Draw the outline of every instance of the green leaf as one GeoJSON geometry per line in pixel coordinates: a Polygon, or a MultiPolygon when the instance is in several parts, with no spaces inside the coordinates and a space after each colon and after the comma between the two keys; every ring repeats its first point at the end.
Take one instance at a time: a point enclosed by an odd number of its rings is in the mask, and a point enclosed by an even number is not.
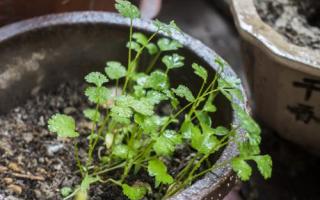
{"type": "Polygon", "coordinates": [[[82,191],[88,191],[90,187],[90,185],[100,180],[99,179],[98,177],[94,177],[87,174],[86,174],[84,178],[81,183],[81,186],[80,187],[82,191]]]}
{"type": "Polygon", "coordinates": [[[161,183],[164,184],[169,184],[173,183],[174,180],[171,175],[168,174],[166,165],[160,160],[158,159],[153,159],[155,160],[150,160],[148,163],[148,171],[149,175],[155,177],[155,187],[158,187],[161,183]]]}
{"type": "Polygon", "coordinates": [[[253,145],[249,143],[251,142],[247,141],[246,141],[239,143],[239,151],[241,156],[247,158],[251,156],[254,156],[260,154],[260,149],[259,145],[253,145]]]}
{"type": "Polygon", "coordinates": [[[112,119],[119,123],[125,124],[129,124],[130,122],[130,118],[132,117],[133,113],[131,109],[129,107],[125,106],[118,106],[116,105],[111,108],[111,114],[112,119]]]}
{"type": "Polygon", "coordinates": [[[171,156],[174,151],[177,144],[181,144],[182,140],[180,135],[176,134],[175,131],[170,130],[166,130],[162,135],[155,139],[156,142],[154,143],[153,148],[158,156],[171,156]]]}
{"type": "Polygon", "coordinates": [[[179,85],[177,89],[172,89],[174,93],[178,96],[186,99],[187,101],[192,102],[195,100],[195,99],[191,91],[190,90],[190,89],[183,85],[179,85]]]}
{"type": "Polygon", "coordinates": [[[148,90],[146,97],[149,102],[153,105],[159,104],[162,101],[170,99],[164,94],[160,92],[153,90],[149,91],[148,90]]]}
{"type": "Polygon", "coordinates": [[[113,150],[112,153],[115,156],[122,159],[133,158],[136,154],[134,150],[129,148],[127,145],[123,145],[124,144],[120,145],[115,145],[113,150]]]}
{"type": "Polygon", "coordinates": [[[91,83],[97,86],[97,87],[101,87],[104,83],[108,82],[108,80],[106,76],[99,72],[92,72],[88,74],[85,78],[86,82],[91,83]]]}
{"type": "Polygon", "coordinates": [[[224,136],[228,134],[229,134],[229,130],[226,128],[222,126],[219,126],[214,129],[215,135],[220,136],[224,136]]]}
{"type": "Polygon", "coordinates": [[[217,110],[216,106],[214,104],[213,106],[214,95],[212,94],[210,94],[203,108],[203,111],[208,112],[216,112],[217,110]]]}
{"type": "Polygon", "coordinates": [[[131,41],[131,44],[129,41],[126,46],[126,47],[131,49],[137,52],[139,52],[141,48],[141,47],[137,42],[131,41]]]}
{"type": "Polygon", "coordinates": [[[147,189],[145,187],[141,186],[133,185],[135,186],[130,186],[126,184],[122,184],[122,189],[124,194],[131,200],[139,200],[143,199],[143,198],[146,194],[147,193],[147,189]]]}
{"type": "Polygon", "coordinates": [[[196,74],[200,77],[205,81],[206,81],[208,77],[208,73],[206,69],[198,64],[194,63],[193,62],[192,67],[195,71],[193,72],[196,74]]]}
{"type": "Polygon", "coordinates": [[[161,51],[170,51],[177,50],[183,46],[179,43],[179,42],[175,40],[171,40],[167,38],[162,38],[160,39],[159,39],[157,43],[160,50],[161,51]]]}
{"type": "Polygon", "coordinates": [[[212,123],[212,121],[210,117],[207,112],[201,111],[196,111],[195,113],[197,118],[199,121],[201,126],[205,125],[211,127],[212,123]]]}
{"type": "Polygon", "coordinates": [[[219,144],[219,140],[211,133],[204,132],[202,135],[201,132],[199,128],[194,128],[192,131],[191,146],[198,151],[198,152],[207,155],[205,154],[213,153],[215,149],[219,144]]]}
{"type": "Polygon", "coordinates": [[[155,71],[154,73],[153,71],[147,79],[145,83],[145,87],[147,88],[151,88],[158,91],[163,91],[169,88],[169,84],[168,77],[165,73],[159,71],[155,71]]]}
{"type": "Polygon", "coordinates": [[[239,157],[232,159],[232,169],[236,172],[238,176],[242,181],[248,181],[252,173],[252,170],[249,164],[243,159],[239,157]]]}
{"type": "Polygon", "coordinates": [[[149,43],[146,47],[148,51],[148,52],[150,55],[154,55],[154,54],[158,53],[159,50],[158,49],[157,45],[156,45],[153,43],[149,43]]]}
{"type": "Polygon", "coordinates": [[[154,115],[150,117],[149,116],[147,117],[141,116],[143,115],[136,114],[135,117],[135,122],[140,125],[140,126],[146,134],[151,133],[158,132],[160,126],[164,125],[164,124],[168,118],[166,117],[162,117],[155,115],[154,115]]]}
{"type": "Polygon", "coordinates": [[[146,116],[150,116],[154,114],[153,108],[154,109],[153,105],[145,98],[141,98],[140,100],[133,99],[128,102],[128,105],[136,112],[146,116]]]}
{"type": "Polygon", "coordinates": [[[270,178],[272,174],[272,160],[270,156],[268,155],[258,155],[260,156],[256,156],[253,158],[257,164],[258,168],[260,172],[263,176],[266,179],[270,178]]]}
{"type": "Polygon", "coordinates": [[[153,23],[154,25],[158,30],[159,31],[161,31],[169,35],[171,35],[173,31],[181,32],[181,30],[176,24],[174,20],[173,20],[168,24],[163,23],[156,19],[153,23]]]}
{"type": "Polygon", "coordinates": [[[105,68],[105,72],[108,76],[109,78],[113,80],[117,80],[123,77],[125,77],[127,72],[125,67],[119,62],[113,61],[109,61],[111,62],[107,62],[107,67],[105,68]]]}
{"type": "Polygon", "coordinates": [[[73,189],[69,187],[64,187],[60,189],[60,192],[63,197],[67,197],[69,195],[73,192],[73,189]]]}
{"type": "Polygon", "coordinates": [[[122,16],[127,17],[131,19],[138,18],[140,18],[140,12],[138,8],[130,2],[126,0],[116,0],[115,8],[117,9],[117,10],[122,16]]]}
{"type": "Polygon", "coordinates": [[[48,123],[48,127],[51,132],[58,133],[56,134],[60,137],[71,137],[69,138],[78,137],[79,135],[79,133],[75,131],[75,120],[71,117],[66,115],[60,114],[55,114],[49,119],[48,123]]]}
{"type": "Polygon", "coordinates": [[[167,69],[170,69],[179,68],[183,66],[184,66],[184,62],[183,62],[185,58],[177,54],[173,54],[172,56],[167,55],[162,58],[162,62],[166,65],[167,69]]]}
{"type": "Polygon", "coordinates": [[[139,32],[135,32],[134,34],[133,32],[132,38],[136,40],[136,42],[137,42],[142,45],[145,46],[149,45],[148,44],[148,39],[144,34],[139,32]]]}
{"type": "Polygon", "coordinates": [[[220,76],[219,75],[218,82],[218,88],[225,97],[229,99],[229,101],[233,102],[232,96],[236,97],[242,102],[244,101],[244,97],[241,90],[239,89],[241,84],[241,80],[233,76],[227,76],[224,78],[223,78],[220,76]]]}
{"type": "Polygon", "coordinates": [[[259,145],[261,141],[261,135],[260,137],[261,131],[261,130],[259,126],[251,117],[251,116],[238,105],[233,103],[232,106],[240,122],[240,126],[248,132],[248,136],[249,142],[253,145],[259,145]]]}
{"type": "Polygon", "coordinates": [[[105,87],[101,86],[103,87],[89,87],[85,90],[85,94],[88,98],[90,102],[98,104],[102,104],[106,102],[111,96],[111,91],[105,87]]]}
{"type": "Polygon", "coordinates": [[[99,122],[100,120],[100,116],[101,118],[100,112],[94,109],[85,109],[83,112],[85,117],[89,119],[94,122],[99,122]]]}

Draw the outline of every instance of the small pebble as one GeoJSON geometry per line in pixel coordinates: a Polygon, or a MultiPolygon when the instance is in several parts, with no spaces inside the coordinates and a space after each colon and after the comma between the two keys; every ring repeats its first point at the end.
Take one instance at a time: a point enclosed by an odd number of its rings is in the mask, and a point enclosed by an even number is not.
{"type": "Polygon", "coordinates": [[[47,148],[47,154],[48,156],[52,156],[56,153],[60,151],[62,148],[63,150],[64,144],[51,144],[53,145],[48,145],[47,148]]]}
{"type": "Polygon", "coordinates": [[[18,194],[21,194],[22,192],[22,187],[18,185],[12,184],[7,187],[11,192],[18,194]]]}
{"type": "Polygon", "coordinates": [[[3,173],[7,171],[9,169],[7,167],[3,166],[0,165],[0,173],[3,173]]]}
{"type": "Polygon", "coordinates": [[[33,134],[31,133],[23,133],[23,139],[28,143],[30,143],[33,139],[33,134]]]}
{"type": "Polygon", "coordinates": [[[9,184],[13,183],[13,179],[8,177],[6,177],[2,180],[7,184],[9,184]]]}
{"type": "Polygon", "coordinates": [[[16,172],[21,172],[22,173],[25,171],[19,166],[18,165],[18,164],[11,162],[10,164],[9,162],[8,168],[16,172]]]}

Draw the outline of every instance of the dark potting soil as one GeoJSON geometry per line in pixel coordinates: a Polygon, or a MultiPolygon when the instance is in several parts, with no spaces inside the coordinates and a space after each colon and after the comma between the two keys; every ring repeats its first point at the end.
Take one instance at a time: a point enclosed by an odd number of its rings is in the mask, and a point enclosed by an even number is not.
{"type": "Polygon", "coordinates": [[[281,34],[285,36],[289,41],[299,46],[306,47],[313,49],[320,50],[320,0],[255,0],[256,7],[259,14],[263,21],[270,25],[277,31],[281,34]]]}
{"type": "MultiPolygon", "coordinates": [[[[85,86],[80,86],[76,83],[69,83],[60,85],[55,91],[48,93],[41,93],[29,100],[25,105],[16,108],[7,114],[0,117],[0,200],[30,200],[37,199],[41,200],[48,199],[62,199],[60,193],[60,189],[67,186],[73,188],[77,186],[81,180],[79,173],[76,173],[77,169],[74,158],[74,141],[67,139],[58,139],[55,134],[50,133],[47,128],[47,121],[54,113],[64,113],[73,116],[77,123],[77,130],[81,133],[89,133],[91,124],[83,118],[82,110],[89,106],[86,99],[82,94],[85,86]]],[[[90,195],[90,199],[101,200],[124,200],[128,198],[123,196],[120,188],[109,185],[97,184],[91,187],[90,195]]],[[[169,172],[173,175],[177,173],[180,169],[189,159],[191,154],[191,149],[184,149],[177,152],[174,159],[168,163],[169,172]]],[[[78,142],[80,160],[85,161],[87,148],[87,135],[83,135],[78,142]]],[[[146,172],[142,171],[137,175],[129,178],[128,182],[143,181],[153,185],[153,180],[147,176],[146,172]]],[[[121,171],[113,172],[112,177],[117,178],[121,177],[121,171]]],[[[154,194],[147,199],[157,199],[158,194],[154,194]]],[[[104,152],[103,146],[100,152],[104,152]]],[[[161,112],[167,112],[163,110],[161,112]]]]}

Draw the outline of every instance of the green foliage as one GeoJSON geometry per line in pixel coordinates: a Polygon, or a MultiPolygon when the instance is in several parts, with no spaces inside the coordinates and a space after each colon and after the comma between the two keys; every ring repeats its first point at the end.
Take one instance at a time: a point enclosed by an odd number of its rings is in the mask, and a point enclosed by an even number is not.
{"type": "MultiPolygon", "coordinates": [[[[117,61],[107,62],[103,73],[99,72],[93,72],[85,76],[85,80],[89,85],[84,92],[90,103],[90,108],[84,110],[83,114],[93,125],[90,131],[85,130],[81,139],[81,145],[88,144],[87,158],[85,162],[82,154],[79,159],[77,144],[75,147],[75,158],[79,171],[83,178],[81,184],[72,192],[71,188],[61,188],[61,194],[69,199],[74,195],[76,200],[87,200],[89,196],[89,189],[92,184],[112,184],[122,188],[122,192],[131,200],[139,200],[145,198],[152,192],[160,199],[166,199],[178,192],[208,171],[221,167],[219,163],[208,166],[211,162],[210,158],[215,157],[215,152],[220,151],[231,142],[236,143],[240,154],[226,161],[222,167],[230,164],[241,180],[249,180],[252,173],[252,169],[248,162],[256,163],[258,169],[264,178],[270,178],[272,171],[272,161],[269,155],[260,155],[261,130],[243,107],[244,98],[240,89],[240,80],[233,77],[226,76],[223,72],[226,63],[218,57],[215,61],[219,68],[218,72],[213,77],[209,76],[208,71],[199,64],[193,63],[194,76],[198,76],[204,81],[198,91],[192,91],[186,86],[176,82],[168,75],[170,70],[184,67],[184,57],[176,52],[183,46],[177,41],[165,37],[153,42],[159,32],[167,34],[177,33],[179,29],[173,21],[169,24],[165,24],[159,21],[154,21],[157,31],[149,37],[142,33],[136,32],[130,26],[128,48],[128,61],[127,68],[117,61]],[[227,128],[216,123],[220,121],[214,114],[220,108],[215,105],[215,97],[220,94],[224,95],[229,100],[239,124],[230,124],[227,128]],[[185,164],[178,168],[172,169],[172,176],[167,169],[177,162],[174,156],[181,154],[189,154],[185,164]],[[154,186],[145,183],[131,175],[141,173],[154,178],[154,186]],[[105,84],[111,79],[117,85],[114,94],[105,84]],[[149,65],[143,67],[143,60],[150,60],[149,65]],[[143,55],[152,55],[151,59],[144,59],[143,55]],[[170,86],[171,81],[179,86],[175,88],[170,86]],[[169,51],[174,51],[168,55],[160,56],[169,51]],[[146,68],[146,72],[137,72],[146,68]],[[164,72],[159,69],[167,68],[164,72]],[[245,133],[240,137],[239,132],[245,133]],[[158,65],[158,70],[153,69],[158,65]],[[133,56],[132,51],[136,52],[133,56]]],[[[75,120],[69,116],[55,113],[48,121],[48,129],[61,137],[78,137],[75,120]]],[[[116,7],[120,14],[132,20],[140,16],[139,10],[127,0],[117,0],[116,7]]]]}
{"type": "Polygon", "coordinates": [[[139,9],[130,2],[126,0],[116,0],[116,2],[115,7],[122,16],[127,17],[131,19],[138,18],[140,17],[140,13],[139,9]]]}
{"type": "Polygon", "coordinates": [[[64,187],[60,189],[61,194],[63,197],[67,197],[69,195],[73,192],[73,189],[69,187],[64,187]]]}
{"type": "Polygon", "coordinates": [[[109,61],[111,62],[107,62],[107,67],[105,68],[105,72],[108,76],[109,78],[113,80],[117,80],[126,76],[126,69],[120,62],[114,61],[109,61]]]}
{"type": "Polygon", "coordinates": [[[55,114],[49,119],[48,123],[48,127],[51,132],[58,133],[56,134],[60,137],[71,137],[69,138],[78,137],[79,135],[79,133],[75,131],[76,126],[75,124],[75,120],[71,117],[66,115],[60,114],[55,114]]]}
{"type": "Polygon", "coordinates": [[[126,184],[123,184],[122,187],[123,193],[131,200],[140,200],[146,195],[147,191],[147,189],[145,187],[141,186],[130,186],[126,184]]]}
{"type": "Polygon", "coordinates": [[[158,159],[153,159],[155,160],[150,160],[148,163],[148,172],[150,176],[154,176],[155,178],[155,186],[157,187],[161,184],[171,184],[174,180],[172,176],[168,174],[166,165],[160,160],[158,159]]]}
{"type": "Polygon", "coordinates": [[[179,85],[177,89],[173,89],[173,92],[180,97],[185,98],[187,101],[192,102],[196,99],[195,98],[190,90],[190,89],[183,85],[179,85]]]}
{"type": "Polygon", "coordinates": [[[177,55],[179,54],[174,54],[171,56],[167,55],[162,58],[162,62],[164,63],[168,70],[170,69],[179,68],[183,66],[184,66],[184,57],[177,55]]]}

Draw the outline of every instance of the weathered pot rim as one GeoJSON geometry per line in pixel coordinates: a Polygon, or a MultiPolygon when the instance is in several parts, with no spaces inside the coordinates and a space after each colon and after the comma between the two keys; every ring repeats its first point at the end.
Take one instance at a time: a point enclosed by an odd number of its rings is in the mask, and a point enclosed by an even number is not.
{"type": "MultiPolygon", "coordinates": [[[[126,27],[130,25],[130,21],[115,13],[95,11],[83,11],[81,12],[74,12],[59,14],[48,15],[34,18],[14,23],[0,28],[0,43],[2,43],[27,32],[60,26],[68,25],[95,24],[102,24],[114,26],[122,26],[126,27]]],[[[222,199],[225,194],[219,192],[222,192],[230,191],[236,180],[237,180],[230,166],[229,165],[225,167],[215,171],[215,173],[209,173],[203,178],[170,199],[175,200],[183,200],[188,199],[192,200],[205,199],[213,199],[212,194],[214,192],[218,192],[217,197],[222,199]],[[222,187],[228,187],[227,189],[222,187]]],[[[220,58],[215,52],[201,42],[184,33],[173,32],[170,37],[178,41],[200,58],[204,60],[207,64],[217,71],[219,67],[215,62],[215,58],[220,58]]],[[[224,150],[217,162],[222,162],[227,160],[238,154],[237,148],[235,143],[230,143],[224,150]]],[[[154,32],[156,28],[150,20],[142,20],[138,19],[133,22],[134,28],[148,32],[154,32]]],[[[221,75],[222,77],[232,76],[236,77],[236,75],[229,65],[226,65],[221,75]]],[[[241,84],[239,87],[244,95],[245,100],[244,104],[236,99],[235,100],[242,108],[248,111],[247,98],[242,86],[241,84]]],[[[233,113],[232,125],[238,126],[239,122],[238,117],[233,113]]],[[[239,128],[238,134],[243,135],[243,131],[239,128]]]]}
{"type": "Polygon", "coordinates": [[[312,50],[311,48],[298,46],[294,44],[289,42],[286,38],[275,30],[269,25],[263,21],[259,15],[255,6],[254,0],[231,0],[231,8],[237,28],[242,37],[249,42],[258,46],[262,46],[262,49],[268,54],[276,60],[281,63],[296,70],[311,74],[316,74],[320,75],[320,50],[312,50]]]}

